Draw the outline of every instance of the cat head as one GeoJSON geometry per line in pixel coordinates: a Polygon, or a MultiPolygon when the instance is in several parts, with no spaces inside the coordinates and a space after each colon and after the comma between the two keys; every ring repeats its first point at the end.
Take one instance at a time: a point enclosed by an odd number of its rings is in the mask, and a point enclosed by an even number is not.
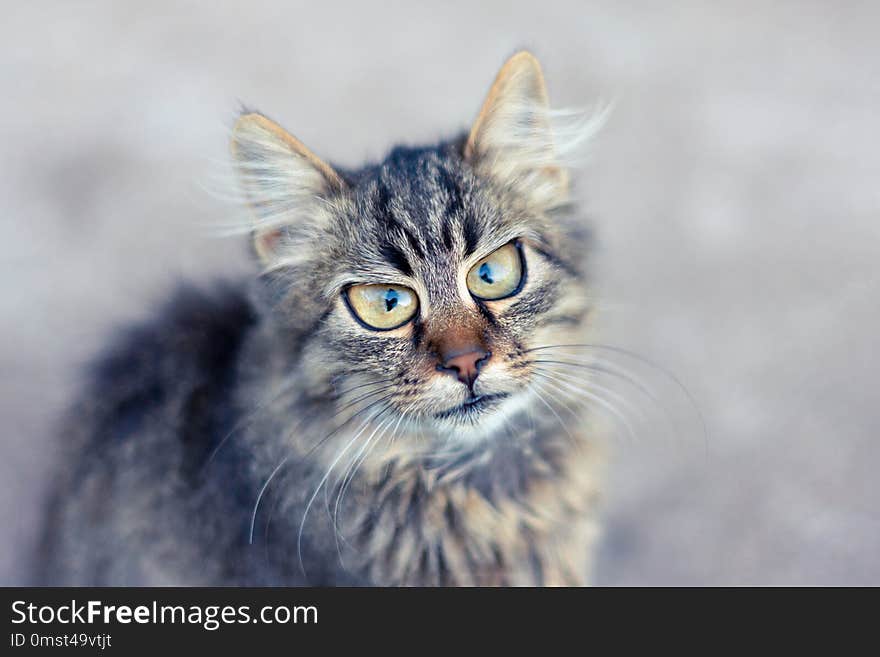
{"type": "Polygon", "coordinates": [[[530,349],[552,343],[576,342],[589,310],[581,265],[587,239],[569,204],[569,175],[561,156],[567,146],[553,128],[543,76],[536,58],[520,51],[502,67],[468,135],[430,147],[396,147],[382,162],[355,172],[336,171],[278,125],[259,113],[242,114],[233,130],[232,147],[235,164],[254,219],[254,247],[274,291],[273,320],[297,333],[302,374],[314,391],[340,395],[340,400],[439,433],[473,436],[491,434],[505,419],[534,404],[539,383],[530,349]]]}

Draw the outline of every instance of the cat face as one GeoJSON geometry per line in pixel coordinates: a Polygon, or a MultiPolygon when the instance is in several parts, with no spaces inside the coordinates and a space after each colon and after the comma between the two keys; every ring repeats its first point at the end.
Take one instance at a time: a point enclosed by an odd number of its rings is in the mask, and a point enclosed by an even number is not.
{"type": "Polygon", "coordinates": [[[405,420],[441,434],[488,435],[518,412],[535,404],[536,385],[530,349],[547,344],[575,341],[587,312],[584,281],[577,267],[584,246],[564,224],[568,177],[557,159],[540,68],[531,54],[519,53],[503,67],[468,137],[431,147],[394,149],[382,163],[351,174],[338,174],[278,126],[259,114],[243,115],[235,129],[233,148],[246,193],[256,216],[255,245],[279,294],[276,318],[300,331],[303,373],[315,390],[325,390],[390,422],[405,420]]]}

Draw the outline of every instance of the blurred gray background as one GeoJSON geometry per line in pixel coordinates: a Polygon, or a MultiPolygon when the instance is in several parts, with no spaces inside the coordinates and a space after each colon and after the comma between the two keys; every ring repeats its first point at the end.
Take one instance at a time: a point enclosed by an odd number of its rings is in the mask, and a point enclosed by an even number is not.
{"type": "Polygon", "coordinates": [[[690,388],[709,424],[708,451],[700,440],[622,442],[611,467],[597,584],[880,584],[880,398],[877,381],[880,364],[880,124],[880,5],[866,2],[452,2],[414,3],[176,2],[30,2],[7,6],[0,29],[0,318],[0,482],[0,584],[25,583],[40,511],[58,444],[53,429],[60,410],[77,389],[76,369],[99,347],[114,324],[144,316],[180,277],[203,281],[247,271],[247,252],[241,239],[218,239],[212,226],[229,219],[231,210],[202,189],[226,153],[226,133],[240,100],[275,117],[322,156],[345,166],[380,156],[393,141],[430,141],[468,126],[501,62],[519,46],[531,47],[543,62],[553,104],[578,107],[613,98],[616,110],[591,151],[580,188],[601,239],[598,289],[608,306],[606,341],[635,349],[675,373],[690,388]]]}

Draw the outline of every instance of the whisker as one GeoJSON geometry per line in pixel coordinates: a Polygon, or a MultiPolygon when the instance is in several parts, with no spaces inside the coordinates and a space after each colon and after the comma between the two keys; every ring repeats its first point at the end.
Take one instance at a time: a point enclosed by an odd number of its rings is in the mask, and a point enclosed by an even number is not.
{"type": "MultiPolygon", "coordinates": [[[[602,398],[588,391],[582,389],[577,391],[592,400],[604,408],[613,415],[623,424],[632,440],[636,441],[636,435],[631,424],[621,412],[614,406],[602,398]]],[[[555,380],[552,376],[539,372],[535,372],[536,375],[544,377],[550,385],[553,385],[562,394],[567,394],[571,398],[570,393],[555,380]]]]}
{"type": "Polygon", "coordinates": [[[537,397],[551,412],[556,418],[565,432],[572,441],[576,440],[569,430],[568,427],[553,407],[544,398],[539,392],[538,388],[542,389],[546,392],[546,388],[540,385],[533,387],[533,391],[537,397]]]}
{"type": "Polygon", "coordinates": [[[207,469],[225,444],[236,433],[254,421],[260,412],[264,410],[273,403],[279,399],[297,384],[298,378],[292,377],[283,383],[280,390],[261,402],[238,421],[220,441],[212,451],[202,468],[203,471],[207,469]]]}
{"type": "Polygon", "coordinates": [[[626,356],[649,367],[663,375],[670,382],[684,395],[692,409],[697,415],[701,428],[701,432],[705,447],[708,451],[709,434],[707,422],[694,396],[691,392],[678,377],[666,368],[648,358],[628,349],[614,345],[590,343],[573,343],[570,344],[544,345],[527,349],[522,353],[529,353],[537,351],[570,348],[580,348],[602,350],[626,356]]]}
{"type": "Polygon", "coordinates": [[[249,540],[249,544],[253,544],[253,537],[256,518],[261,500],[267,488],[274,477],[289,460],[293,456],[289,454],[280,461],[269,476],[261,488],[257,497],[252,514],[250,523],[249,540]]]}
{"type": "MultiPolygon", "coordinates": [[[[237,432],[253,421],[259,412],[264,410],[287,392],[299,379],[293,377],[283,384],[281,390],[262,402],[237,423],[233,427],[224,437],[211,453],[204,466],[202,466],[203,470],[209,466],[226,442],[237,432]]],[[[332,417],[335,417],[354,405],[386,390],[392,386],[387,386],[380,389],[361,396],[345,405],[334,413],[332,417]]],[[[300,419],[288,432],[286,438],[290,438],[295,430],[301,426],[306,419],[300,419]]],[[[346,423],[358,415],[354,414],[346,423]]]]}
{"type": "MultiPolygon", "coordinates": [[[[253,537],[256,519],[261,500],[265,492],[272,480],[288,461],[292,458],[293,454],[288,454],[275,468],[269,476],[259,491],[255,504],[250,524],[249,539],[249,544],[253,544],[253,537]]],[[[355,413],[310,450],[307,455],[310,455],[320,445],[328,439],[355,417],[372,406],[372,403],[364,409],[355,413]]],[[[301,420],[287,433],[287,439],[304,422],[301,420]]]]}
{"type": "MultiPolygon", "coordinates": [[[[340,563],[342,563],[342,557],[340,544],[340,540],[347,544],[345,538],[338,529],[338,517],[346,492],[351,485],[359,468],[361,467],[375,447],[379,443],[386,434],[388,429],[393,421],[393,416],[374,441],[372,438],[367,441],[365,446],[367,449],[361,458],[355,462],[347,482],[343,481],[342,486],[337,495],[336,502],[334,508],[333,519],[336,541],[337,551],[339,555],[340,563]]],[[[399,417],[391,435],[393,439],[406,413],[405,410],[399,417]]]]}
{"type": "MultiPolygon", "coordinates": [[[[306,453],[303,458],[307,458],[313,454],[316,450],[346,425],[354,419],[378,405],[383,403],[390,399],[392,395],[388,395],[368,404],[363,408],[354,413],[341,424],[319,441],[311,448],[306,453]]],[[[265,538],[268,545],[269,531],[276,502],[268,518],[265,533],[265,538]]],[[[251,522],[251,532],[250,543],[253,539],[254,524],[257,509],[259,505],[259,496],[255,506],[254,515],[251,522]]],[[[275,473],[274,471],[260,492],[260,498],[264,492],[265,488],[275,473]]],[[[296,426],[301,425],[300,421],[296,426]]],[[[289,431],[288,436],[292,435],[289,431]]],[[[289,455],[288,458],[293,455],[289,455]]]]}
{"type": "MultiPolygon", "coordinates": [[[[559,373],[553,373],[554,383],[556,387],[562,394],[566,395],[582,408],[588,408],[588,401],[593,401],[609,413],[623,425],[626,430],[628,436],[633,442],[637,441],[638,433],[633,426],[626,414],[612,402],[598,394],[600,391],[597,387],[589,388],[582,386],[576,386],[572,385],[566,387],[554,379],[561,374],[559,373]],[[575,393],[582,395],[588,399],[579,399],[575,397],[575,393]]],[[[626,403],[627,410],[632,408],[630,404],[626,403]]],[[[601,392],[608,392],[605,388],[601,392]]]]}
{"type": "Polygon", "coordinates": [[[340,452],[333,461],[327,471],[323,476],[308,502],[304,511],[297,538],[297,553],[301,570],[304,577],[308,577],[307,576],[302,558],[302,536],[308,514],[313,503],[319,492],[326,482],[338,462],[357,440],[371,421],[391,408],[391,404],[386,404],[366,419],[352,439],[346,445],[340,452]]]}
{"type": "Polygon", "coordinates": [[[374,400],[354,413],[337,427],[314,445],[303,457],[309,457],[318,449],[343,428],[352,420],[380,404],[385,403],[393,397],[392,393],[378,399],[374,400]]]}
{"type": "MultiPolygon", "coordinates": [[[[378,444],[384,436],[394,420],[392,416],[387,423],[382,425],[382,433],[377,436],[375,431],[352,463],[353,467],[347,481],[343,480],[343,484],[338,494],[334,510],[334,525],[338,516],[341,502],[357,471],[363,464],[369,455],[369,448],[371,444],[378,444]],[[375,442],[372,440],[375,435],[375,442]]],[[[391,435],[395,434],[406,414],[406,412],[401,413],[393,430],[391,435]]]]}
{"type": "MultiPolygon", "coordinates": [[[[555,401],[559,402],[566,412],[574,418],[578,418],[582,413],[577,410],[573,409],[562,399],[557,398],[555,401]]],[[[533,372],[535,373],[544,372],[540,368],[533,368],[533,372]]],[[[570,396],[566,398],[571,399],[570,396]]],[[[544,389],[546,391],[546,385],[544,389]]]]}
{"type": "Polygon", "coordinates": [[[392,388],[393,384],[387,384],[380,388],[363,394],[352,400],[344,405],[333,414],[337,415],[363,400],[367,399],[378,394],[380,394],[392,388]]]}
{"type": "Polygon", "coordinates": [[[334,531],[337,537],[337,550],[339,550],[338,541],[338,513],[339,497],[349,482],[349,474],[354,475],[358,461],[362,455],[364,455],[372,441],[379,431],[382,431],[394,421],[394,417],[392,416],[383,420],[373,431],[351,460],[341,476],[337,479],[333,486],[337,493],[337,498],[334,507],[334,511],[331,515],[328,496],[329,494],[328,487],[324,487],[325,502],[327,509],[328,517],[333,523],[334,531]]]}
{"type": "Polygon", "coordinates": [[[587,369],[600,373],[616,377],[631,385],[647,397],[660,406],[660,401],[652,391],[628,370],[618,365],[606,361],[601,363],[593,361],[587,362],[576,362],[560,360],[542,359],[531,360],[530,363],[547,364],[556,364],[587,369]]]}
{"type": "Polygon", "coordinates": [[[645,425],[649,424],[648,418],[644,411],[638,406],[629,401],[627,398],[611,389],[591,380],[586,382],[569,374],[550,368],[539,367],[535,369],[560,378],[570,384],[576,389],[588,392],[604,394],[608,399],[609,403],[616,401],[619,405],[624,406],[627,410],[636,414],[640,423],[645,425]]]}
{"type": "Polygon", "coordinates": [[[270,565],[270,528],[276,511],[282,500],[282,496],[278,495],[276,498],[270,509],[267,519],[266,526],[264,530],[264,556],[266,564],[270,565]]]}
{"type": "MultiPolygon", "coordinates": [[[[607,374],[617,378],[631,385],[648,398],[661,413],[669,431],[669,435],[673,437],[680,435],[678,425],[671,413],[655,394],[624,368],[613,365],[609,367],[604,363],[580,363],[568,361],[541,359],[537,359],[529,362],[540,364],[547,364],[584,369],[602,374],[607,374]]],[[[611,389],[591,381],[591,385],[602,391],[635,410],[647,424],[647,417],[644,411],[639,407],[631,403],[622,395],[618,394],[611,389]]],[[[557,375],[564,376],[556,367],[545,368],[557,375]]]]}
{"type": "MultiPolygon", "coordinates": [[[[387,378],[363,383],[341,391],[335,391],[336,398],[339,399],[348,394],[354,391],[365,387],[389,383],[394,380],[391,378],[387,378]]],[[[334,387],[335,390],[335,385],[331,383],[334,387]]]]}

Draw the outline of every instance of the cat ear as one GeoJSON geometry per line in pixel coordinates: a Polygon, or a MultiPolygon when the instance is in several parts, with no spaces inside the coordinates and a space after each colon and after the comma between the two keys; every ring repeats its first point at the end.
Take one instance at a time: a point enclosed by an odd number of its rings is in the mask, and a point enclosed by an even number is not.
{"type": "Polygon", "coordinates": [[[307,230],[319,205],[318,200],[342,191],[346,185],[335,171],[279,125],[257,113],[247,113],[239,118],[232,131],[231,148],[235,164],[247,203],[253,212],[256,220],[253,230],[255,250],[265,264],[270,265],[275,261],[282,238],[288,231],[307,230]]]}
{"type": "Polygon", "coordinates": [[[464,149],[464,156],[478,172],[515,187],[540,206],[547,208],[566,202],[569,175],[559,161],[550,122],[548,97],[540,65],[535,57],[527,51],[521,51],[512,56],[504,65],[498,74],[471,130],[464,149]]]}

